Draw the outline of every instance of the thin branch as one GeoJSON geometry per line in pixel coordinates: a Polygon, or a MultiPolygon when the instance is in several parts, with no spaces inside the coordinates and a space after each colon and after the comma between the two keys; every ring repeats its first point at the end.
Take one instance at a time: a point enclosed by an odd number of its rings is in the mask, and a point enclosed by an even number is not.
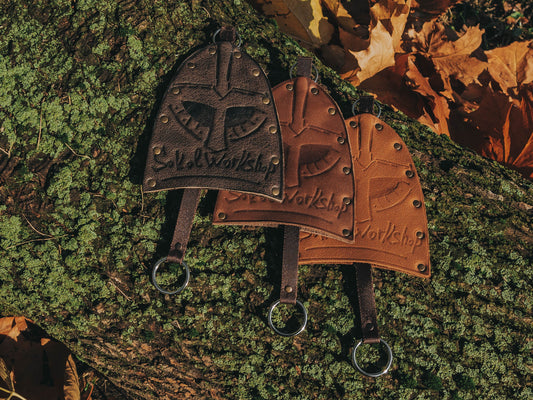
{"type": "Polygon", "coordinates": [[[86,155],[82,155],[75,152],[67,143],[63,143],[74,155],[80,157],[84,158],[91,159],[90,157],[86,155]]]}
{"type": "Polygon", "coordinates": [[[43,236],[50,238],[53,238],[53,235],[46,234],[41,232],[35,228],[24,214],[22,214],[24,218],[31,228],[33,230],[40,235],[43,236]]]}

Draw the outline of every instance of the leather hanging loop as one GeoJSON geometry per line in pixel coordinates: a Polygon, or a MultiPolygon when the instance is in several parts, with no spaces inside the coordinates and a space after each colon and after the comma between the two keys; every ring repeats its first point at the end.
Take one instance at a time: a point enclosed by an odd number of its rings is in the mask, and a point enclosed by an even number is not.
{"type": "Polygon", "coordinates": [[[282,273],[280,295],[280,302],[286,304],[296,304],[298,281],[298,264],[299,242],[299,233],[300,229],[298,227],[286,225],[284,228],[284,236],[282,262],[282,273]]]}
{"type": "Polygon", "coordinates": [[[363,343],[379,343],[381,339],[380,338],[378,326],[374,292],[372,276],[372,265],[365,263],[353,263],[356,271],[357,289],[359,307],[359,311],[361,323],[362,339],[363,343]]]}
{"type": "Polygon", "coordinates": [[[171,294],[179,292],[186,286],[189,275],[189,268],[183,261],[200,195],[200,188],[233,190],[266,196],[274,201],[281,202],[284,188],[283,175],[284,161],[280,127],[269,82],[260,66],[240,48],[241,40],[234,27],[224,26],[213,35],[213,43],[195,52],[182,63],[167,89],[155,119],[151,141],[149,146],[142,191],[150,192],[185,188],[169,253],[155,264],[152,273],[154,284],[162,293],[171,294]],[[186,269],[186,282],[183,287],[173,292],[166,291],[159,286],[156,278],[157,270],[165,262],[181,263],[186,269]]]}
{"type": "Polygon", "coordinates": [[[173,236],[168,255],[167,260],[171,262],[182,263],[186,250],[192,228],[194,218],[201,194],[201,189],[184,189],[173,236]]]}
{"type": "Polygon", "coordinates": [[[222,41],[226,41],[232,43],[236,41],[237,37],[237,33],[235,27],[231,26],[223,26],[220,30],[218,35],[220,40],[222,41]]]}

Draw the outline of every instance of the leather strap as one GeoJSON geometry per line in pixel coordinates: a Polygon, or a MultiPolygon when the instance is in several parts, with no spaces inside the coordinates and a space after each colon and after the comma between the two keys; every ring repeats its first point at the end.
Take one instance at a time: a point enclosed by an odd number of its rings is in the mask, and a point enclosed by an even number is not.
{"type": "Polygon", "coordinates": [[[312,67],[313,61],[312,57],[299,57],[297,61],[296,74],[296,76],[300,76],[310,78],[312,73],[312,67]]]}
{"type": "Polygon", "coordinates": [[[361,96],[359,100],[359,105],[358,103],[359,108],[359,112],[360,114],[365,113],[373,114],[374,102],[374,97],[370,96],[361,96]]]}
{"type": "Polygon", "coordinates": [[[297,292],[298,270],[299,242],[299,236],[300,228],[296,226],[284,225],[283,257],[282,255],[282,274],[280,296],[280,302],[288,304],[296,304],[297,292]]]}
{"type": "Polygon", "coordinates": [[[235,42],[236,38],[236,32],[235,27],[231,26],[225,26],[223,27],[222,27],[219,34],[220,40],[225,41],[231,42],[235,42]]]}
{"type": "Polygon", "coordinates": [[[372,278],[372,268],[371,264],[363,263],[353,263],[356,271],[357,287],[357,291],[359,303],[359,310],[361,322],[362,338],[363,343],[379,343],[381,339],[380,339],[377,321],[377,316],[374,293],[372,278]]]}
{"type": "Polygon", "coordinates": [[[192,228],[194,218],[199,201],[201,192],[200,188],[196,188],[192,189],[184,189],[179,210],[175,229],[167,258],[168,261],[177,263],[181,263],[184,257],[192,228]]]}

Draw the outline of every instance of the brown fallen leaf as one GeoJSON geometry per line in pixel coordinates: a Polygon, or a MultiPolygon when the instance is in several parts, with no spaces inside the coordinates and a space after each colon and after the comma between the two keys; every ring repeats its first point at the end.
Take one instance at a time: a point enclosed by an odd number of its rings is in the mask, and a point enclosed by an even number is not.
{"type": "Polygon", "coordinates": [[[306,1],[294,0],[253,0],[252,3],[267,16],[275,18],[281,30],[301,41],[307,48],[317,48],[330,42],[334,29],[324,16],[321,7],[320,0],[310,0],[306,1]]]}
{"type": "Polygon", "coordinates": [[[44,331],[30,321],[23,317],[5,317],[0,319],[0,357],[5,361],[7,369],[13,373],[14,390],[19,394],[29,400],[38,399],[50,399],[63,398],[67,400],[80,400],[79,384],[75,365],[66,346],[48,337],[44,331]]]}
{"type": "MultiPolygon", "coordinates": [[[[407,115],[431,127],[436,133],[449,135],[447,120],[450,112],[446,98],[435,91],[430,82],[431,75],[426,76],[421,72],[428,68],[423,68],[425,61],[424,57],[414,54],[397,55],[395,65],[364,81],[360,86],[364,90],[376,94],[379,100],[387,104],[393,104],[407,115]],[[423,64],[419,68],[418,64],[423,64]]],[[[432,70],[433,80],[438,80],[439,76],[432,70]]]]}
{"type": "Polygon", "coordinates": [[[533,41],[526,41],[522,42],[514,42],[507,46],[484,52],[488,59],[488,70],[493,79],[498,83],[502,91],[511,96],[517,96],[520,85],[525,85],[533,82],[533,41]]]}
{"type": "Polygon", "coordinates": [[[388,67],[393,66],[395,61],[394,56],[400,48],[402,34],[409,14],[411,0],[381,0],[370,8],[370,21],[368,38],[340,28],[339,35],[341,43],[345,49],[345,59],[340,72],[342,77],[356,86],[363,81],[388,67]]]}

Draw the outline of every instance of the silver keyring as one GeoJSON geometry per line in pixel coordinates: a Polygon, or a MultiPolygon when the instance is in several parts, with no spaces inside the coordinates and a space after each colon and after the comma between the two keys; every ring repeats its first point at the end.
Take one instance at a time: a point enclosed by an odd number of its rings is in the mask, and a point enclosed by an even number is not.
{"type": "Polygon", "coordinates": [[[185,270],[185,282],[177,290],[173,291],[168,291],[161,288],[157,282],[156,276],[158,268],[167,260],[166,256],[157,261],[153,267],[152,276],[152,281],[157,290],[161,293],[171,295],[179,293],[184,290],[187,286],[189,282],[190,278],[190,270],[187,264],[183,260],[180,264],[184,266],[185,270]]]}
{"type": "MultiPolygon", "coordinates": [[[[356,100],[352,105],[352,113],[354,116],[356,115],[355,110],[356,105],[359,103],[359,100],[356,100]]],[[[377,113],[376,117],[379,118],[382,112],[382,108],[378,103],[374,103],[378,108],[378,115],[377,113]]]]}
{"type": "Polygon", "coordinates": [[[281,331],[274,326],[272,319],[272,315],[275,308],[279,305],[281,301],[277,299],[271,306],[268,315],[268,322],[270,327],[278,334],[285,337],[290,337],[295,336],[301,333],[305,328],[308,320],[308,316],[307,311],[304,305],[300,301],[296,300],[296,304],[299,306],[302,311],[304,316],[304,320],[302,324],[297,331],[287,333],[281,331]]]}
{"type": "Polygon", "coordinates": [[[393,356],[392,351],[390,347],[386,341],[380,338],[380,343],[384,344],[387,351],[388,361],[385,368],[381,371],[377,373],[371,373],[366,371],[360,367],[357,361],[356,354],[358,347],[363,344],[363,340],[359,341],[359,342],[354,348],[352,355],[352,360],[354,365],[357,369],[361,373],[366,376],[373,377],[378,377],[387,373],[392,365],[393,356]]]}
{"type": "MultiPolygon", "coordinates": [[[[317,82],[319,77],[319,73],[318,70],[314,64],[312,64],[312,70],[316,73],[314,74],[316,75],[314,80],[315,84],[317,82]]],[[[293,72],[297,64],[298,63],[296,63],[292,65],[289,72],[289,76],[292,81],[293,78],[293,72]]]]}
{"type": "MultiPolygon", "coordinates": [[[[237,42],[236,47],[240,48],[242,44],[242,39],[238,32],[235,32],[237,40],[237,42]]],[[[216,37],[221,31],[221,29],[219,29],[213,34],[212,39],[213,43],[216,44],[216,37]]]]}

